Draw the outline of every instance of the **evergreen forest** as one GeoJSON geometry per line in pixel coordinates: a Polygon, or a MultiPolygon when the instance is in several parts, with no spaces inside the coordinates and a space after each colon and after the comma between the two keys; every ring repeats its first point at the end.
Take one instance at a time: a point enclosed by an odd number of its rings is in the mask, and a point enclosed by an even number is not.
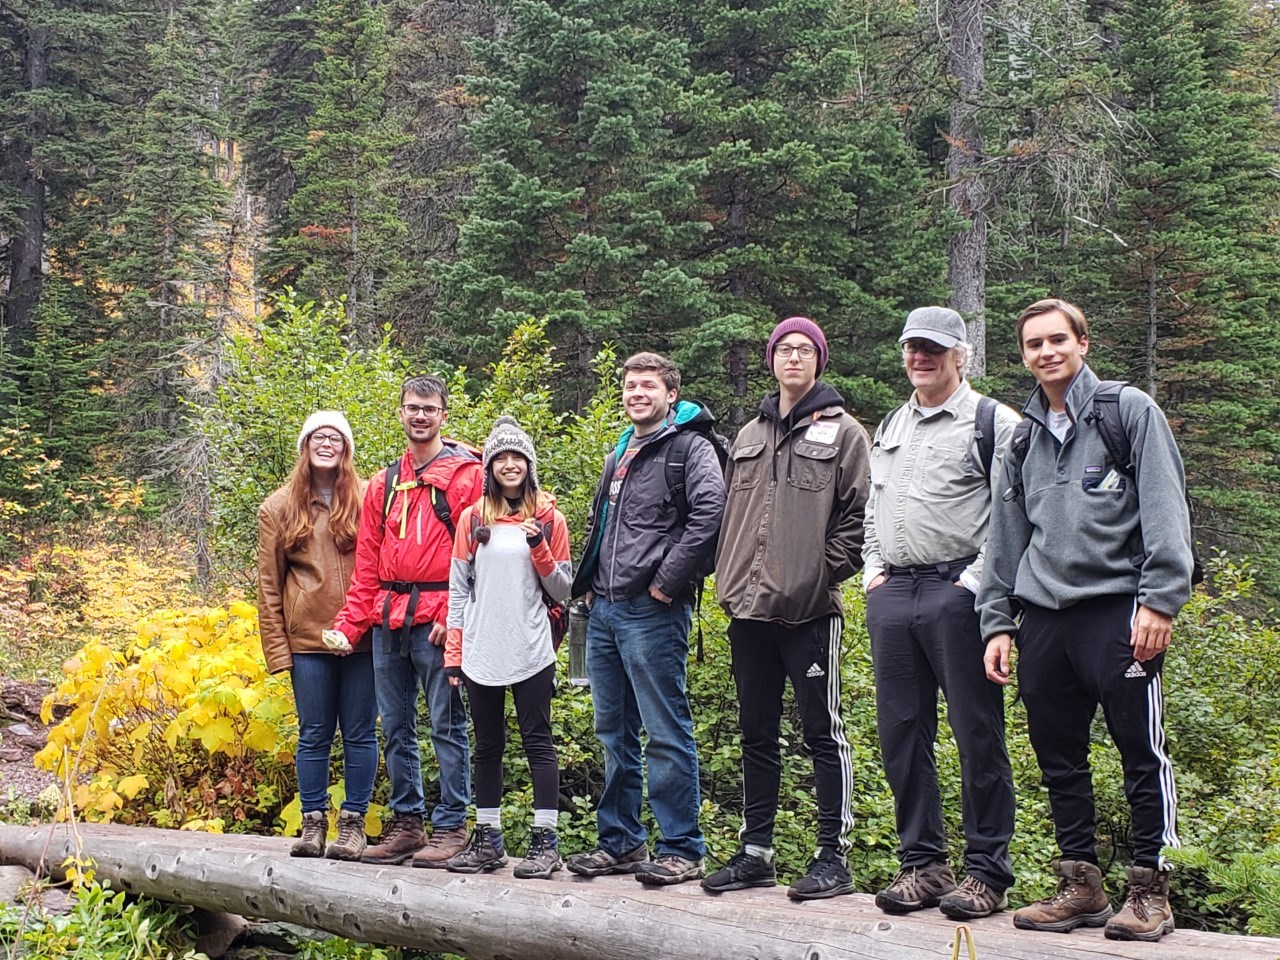
{"type": "MultiPolygon", "coordinates": [[[[603,451],[621,424],[616,369],[628,352],[657,349],[680,363],[684,396],[704,400],[732,436],[770,387],[762,346],[777,319],[803,313],[825,328],[832,359],[825,376],[868,430],[908,394],[897,337],[909,309],[936,302],[958,309],[969,324],[975,385],[1018,409],[1031,389],[1012,332],[1020,308],[1047,295],[1074,301],[1090,319],[1092,367],[1148,391],[1164,407],[1184,455],[1197,535],[1211,572],[1176,631],[1169,729],[1187,814],[1179,925],[1280,934],[1279,669],[1273,609],[1280,580],[1280,4],[1248,0],[0,0],[0,564],[0,673],[59,679],[65,706],[94,702],[147,644],[174,631],[233,646],[250,632],[256,505],[288,475],[299,425],[317,407],[345,409],[365,476],[403,449],[393,406],[407,372],[436,372],[451,382],[450,434],[480,444],[497,413],[513,412],[546,451],[539,467],[579,538],[603,451]]],[[[164,770],[101,757],[92,788],[76,797],[100,819],[267,832],[291,825],[287,701],[280,684],[227,653],[219,669],[242,672],[272,710],[220,740],[191,718],[164,770]]],[[[706,662],[691,667],[714,853],[730,856],[740,788],[722,619],[705,603],[706,662]]],[[[894,873],[891,807],[874,741],[874,697],[858,598],[852,590],[846,680],[863,795],[855,877],[869,891],[894,873]]],[[[565,835],[586,842],[601,771],[585,693],[570,691],[555,706],[565,740],[565,835]]],[[[1019,794],[1018,899],[1039,895],[1052,839],[1020,708],[1009,708],[1019,794]]],[[[1117,877],[1128,833],[1117,761],[1096,760],[1116,780],[1100,791],[1117,877]]],[[[950,827],[959,825],[954,746],[942,756],[950,827]]],[[[812,812],[801,804],[779,831],[800,851],[812,812]]],[[[173,700],[175,718],[195,709],[198,683],[173,700]]],[[[118,702],[111,723],[129,725],[130,705],[118,702]]]]}

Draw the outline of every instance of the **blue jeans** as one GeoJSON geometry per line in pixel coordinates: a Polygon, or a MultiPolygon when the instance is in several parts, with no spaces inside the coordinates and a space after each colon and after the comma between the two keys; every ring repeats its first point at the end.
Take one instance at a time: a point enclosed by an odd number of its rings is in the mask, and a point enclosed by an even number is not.
{"type": "Polygon", "coordinates": [[[597,814],[599,847],[617,857],[648,841],[640,819],[643,785],[641,728],[648,734],[643,758],[648,770],[649,802],[661,833],[655,852],[695,859],[705,856],[705,844],[698,820],[700,801],[698,760],[686,687],[686,676],[691,603],[678,599],[668,606],[647,595],[615,603],[598,596],[591,606],[587,637],[587,667],[595,713],[595,731],[605,750],[605,783],[597,814]]]}
{"type": "Polygon", "coordinates": [[[376,711],[372,657],[367,653],[341,657],[329,654],[293,654],[291,676],[299,724],[296,767],[302,809],[304,813],[327,810],[329,806],[330,760],[335,730],[342,730],[345,797],[340,809],[363,814],[368,808],[377,768],[376,711]]]}
{"type": "Polygon", "coordinates": [[[374,628],[373,649],[374,679],[385,744],[385,761],[391,785],[390,805],[394,813],[425,815],[426,811],[418,737],[418,690],[425,692],[431,729],[430,734],[439,769],[440,801],[431,812],[431,822],[437,830],[452,830],[465,824],[471,789],[467,716],[460,687],[451,687],[443,671],[443,647],[430,643],[430,623],[411,628],[409,659],[400,655],[399,627],[389,633],[380,627],[374,628]]]}

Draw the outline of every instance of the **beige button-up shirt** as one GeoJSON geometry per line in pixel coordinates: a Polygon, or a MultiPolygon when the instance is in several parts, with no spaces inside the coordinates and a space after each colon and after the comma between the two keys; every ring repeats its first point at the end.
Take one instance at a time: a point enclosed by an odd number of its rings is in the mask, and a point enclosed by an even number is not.
{"type": "Polygon", "coordinates": [[[1020,416],[1002,403],[996,410],[996,444],[989,483],[973,436],[979,394],[964,380],[942,407],[926,415],[917,402],[915,394],[876,430],[871,456],[871,489],[865,523],[863,588],[889,566],[910,566],[948,562],[975,555],[976,559],[959,575],[960,582],[976,594],[980,582],[993,493],[1001,474],[1003,459],[1020,416]]]}

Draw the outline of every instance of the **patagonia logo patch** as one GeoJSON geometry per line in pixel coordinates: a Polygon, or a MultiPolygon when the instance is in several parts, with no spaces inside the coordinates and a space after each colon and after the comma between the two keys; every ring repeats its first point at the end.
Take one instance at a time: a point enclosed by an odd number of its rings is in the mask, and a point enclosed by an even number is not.
{"type": "Polygon", "coordinates": [[[1094,466],[1085,466],[1083,471],[1087,474],[1094,473],[1101,473],[1104,469],[1103,465],[1098,465],[1094,466]]]}

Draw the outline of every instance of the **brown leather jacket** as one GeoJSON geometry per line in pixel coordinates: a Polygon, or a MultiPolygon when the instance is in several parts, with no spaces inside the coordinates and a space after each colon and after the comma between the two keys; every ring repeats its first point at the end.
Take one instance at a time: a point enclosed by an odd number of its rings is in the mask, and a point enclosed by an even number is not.
{"type": "MultiPolygon", "coordinates": [[[[321,498],[312,501],[317,510],[312,535],[301,548],[285,552],[280,531],[281,514],[286,494],[283,486],[266,499],[259,509],[258,570],[258,607],[261,642],[268,671],[275,673],[291,668],[293,653],[334,653],[321,641],[321,630],[332,627],[336,614],[342,609],[354,566],[354,544],[345,551],[340,551],[328,530],[329,508],[321,498]]],[[[365,635],[355,647],[355,652],[366,652],[370,647],[369,637],[365,635]]],[[[367,483],[361,482],[362,498],[367,483]]]]}

